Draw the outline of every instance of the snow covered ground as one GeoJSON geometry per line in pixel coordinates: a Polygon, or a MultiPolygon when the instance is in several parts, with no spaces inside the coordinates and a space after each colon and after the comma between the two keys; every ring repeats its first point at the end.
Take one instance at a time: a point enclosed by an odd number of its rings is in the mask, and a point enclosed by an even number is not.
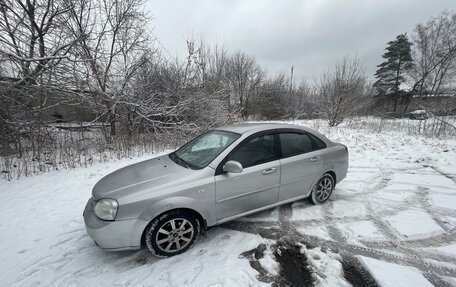
{"type": "MultiPolygon", "coordinates": [[[[456,286],[456,140],[414,137],[398,130],[376,133],[366,129],[342,127],[330,128],[320,126],[319,130],[333,140],[347,144],[350,152],[350,166],[348,177],[338,185],[330,201],[323,206],[312,206],[305,201],[296,202],[211,229],[189,252],[172,258],[159,260],[151,257],[147,251],[109,253],[98,249],[84,231],[82,212],[94,184],[104,175],[118,168],[147,158],[128,159],[71,170],[58,171],[11,181],[0,181],[0,254],[0,286],[247,286],[268,286],[273,282],[264,279],[285,275],[273,251],[277,238],[286,237],[299,245],[306,256],[313,284],[323,286],[348,286],[356,283],[351,276],[354,266],[364,281],[368,276],[381,286],[413,286],[456,286]],[[246,259],[239,254],[255,248],[261,244],[267,245],[264,257],[258,260],[246,259]],[[258,262],[259,267],[253,268],[252,262],[258,262]]],[[[300,122],[312,127],[313,122],[300,122]]]]}

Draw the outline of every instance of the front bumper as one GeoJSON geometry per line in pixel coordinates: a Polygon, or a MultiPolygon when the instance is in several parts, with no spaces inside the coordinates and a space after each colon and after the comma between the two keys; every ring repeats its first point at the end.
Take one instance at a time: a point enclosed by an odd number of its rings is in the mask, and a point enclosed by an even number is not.
{"type": "Polygon", "coordinates": [[[136,250],[141,248],[141,236],[148,223],[147,221],[139,219],[134,219],[110,221],[105,221],[101,220],[94,214],[93,210],[96,203],[91,197],[87,203],[83,215],[86,229],[88,234],[100,248],[111,251],[130,250],[136,250]]]}

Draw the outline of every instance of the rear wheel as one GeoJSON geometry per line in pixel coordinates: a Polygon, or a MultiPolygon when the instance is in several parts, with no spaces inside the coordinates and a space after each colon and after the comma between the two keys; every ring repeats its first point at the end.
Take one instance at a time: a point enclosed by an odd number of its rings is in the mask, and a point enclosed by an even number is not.
{"type": "Polygon", "coordinates": [[[155,256],[162,257],[168,257],[183,253],[191,247],[199,237],[200,231],[200,223],[198,219],[190,213],[179,211],[172,211],[153,220],[150,225],[146,230],[145,242],[148,248],[155,256]]]}
{"type": "Polygon", "coordinates": [[[308,199],[313,204],[321,204],[327,201],[330,197],[334,189],[335,185],[333,177],[330,174],[326,173],[320,178],[314,187],[312,192],[308,199]]]}

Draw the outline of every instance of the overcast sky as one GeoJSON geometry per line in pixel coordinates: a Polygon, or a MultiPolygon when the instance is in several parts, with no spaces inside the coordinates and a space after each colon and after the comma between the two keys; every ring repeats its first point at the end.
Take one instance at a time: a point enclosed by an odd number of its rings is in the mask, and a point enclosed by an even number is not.
{"type": "Polygon", "coordinates": [[[345,55],[357,55],[365,65],[369,78],[372,79],[377,65],[381,62],[386,42],[394,39],[398,34],[406,32],[410,35],[416,24],[425,22],[431,17],[436,16],[445,9],[456,9],[456,0],[233,0],[148,0],[147,7],[153,19],[154,33],[169,53],[174,56],[185,56],[185,39],[191,37],[198,38],[202,36],[208,42],[222,43],[231,51],[241,50],[255,57],[260,65],[264,67],[272,74],[282,71],[288,73],[291,66],[295,67],[295,78],[307,78],[310,82],[317,75],[331,67],[336,61],[345,55]]]}

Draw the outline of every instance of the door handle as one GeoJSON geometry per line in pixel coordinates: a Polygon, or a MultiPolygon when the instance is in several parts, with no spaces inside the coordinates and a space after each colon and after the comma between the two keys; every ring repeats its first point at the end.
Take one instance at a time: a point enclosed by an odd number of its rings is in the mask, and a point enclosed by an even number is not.
{"type": "Polygon", "coordinates": [[[320,156],[316,156],[311,158],[310,159],[311,162],[315,162],[319,160],[320,158],[320,156]]]}
{"type": "Polygon", "coordinates": [[[274,167],[272,168],[266,169],[262,171],[263,175],[271,174],[275,172],[276,170],[276,168],[274,167]]]}

